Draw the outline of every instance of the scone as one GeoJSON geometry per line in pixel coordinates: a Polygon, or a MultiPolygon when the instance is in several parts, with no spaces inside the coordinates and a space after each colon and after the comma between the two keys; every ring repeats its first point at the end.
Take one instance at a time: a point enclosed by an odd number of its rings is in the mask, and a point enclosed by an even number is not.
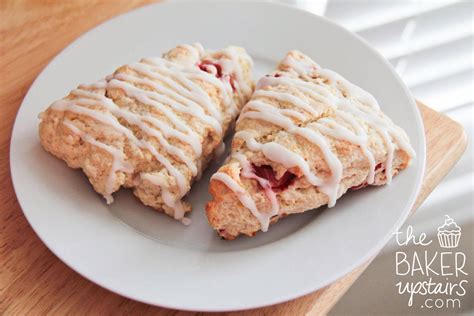
{"type": "Polygon", "coordinates": [[[210,225],[225,239],[233,239],[240,234],[252,236],[259,230],[266,231],[270,224],[287,215],[304,212],[326,204],[330,207],[334,206],[338,198],[350,189],[359,189],[368,185],[382,185],[391,181],[392,177],[407,166],[415,155],[406,133],[382,113],[377,102],[372,95],[351,83],[335,72],[322,68],[308,57],[297,51],[290,51],[277,67],[277,71],[261,79],[252,98],[244,107],[238,120],[230,158],[211,178],[210,189],[213,199],[207,205],[206,210],[210,225]]]}
{"type": "Polygon", "coordinates": [[[251,79],[252,61],[243,48],[231,47],[216,51],[204,50],[200,44],[178,46],[159,58],[145,58],[138,62],[123,66],[105,79],[91,84],[81,85],[66,97],[53,103],[47,110],[40,114],[39,134],[42,146],[53,155],[63,160],[72,168],[81,168],[97,192],[104,196],[108,204],[113,201],[112,194],[122,187],[132,188],[134,193],[143,203],[181,220],[191,207],[181,200],[190,189],[193,181],[198,178],[215,151],[221,146],[225,133],[253,92],[254,85],[251,79]]]}

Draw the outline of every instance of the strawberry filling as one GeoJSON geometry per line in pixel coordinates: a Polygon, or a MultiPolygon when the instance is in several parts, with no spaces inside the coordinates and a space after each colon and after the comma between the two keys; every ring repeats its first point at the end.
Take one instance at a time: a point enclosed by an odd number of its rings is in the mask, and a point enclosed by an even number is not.
{"type": "Polygon", "coordinates": [[[274,171],[271,166],[267,165],[257,166],[253,165],[254,170],[256,175],[261,178],[266,179],[269,183],[273,191],[280,191],[285,190],[288,186],[292,184],[296,177],[297,176],[287,170],[278,180],[274,171]]]}
{"type": "Polygon", "coordinates": [[[224,74],[222,70],[222,66],[219,64],[208,60],[204,60],[202,61],[196,66],[198,66],[200,70],[207,72],[214,75],[218,78],[229,83],[234,91],[236,90],[234,80],[232,76],[228,74],[224,74]]]}
{"type": "Polygon", "coordinates": [[[273,77],[277,78],[282,76],[282,74],[278,73],[276,73],[272,75],[268,74],[264,76],[266,77],[273,77]]]}
{"type": "Polygon", "coordinates": [[[209,73],[213,73],[217,78],[222,78],[222,69],[221,65],[218,64],[211,61],[205,60],[203,60],[198,66],[201,70],[209,73]],[[213,69],[215,69],[215,74],[213,70],[213,69]]]}

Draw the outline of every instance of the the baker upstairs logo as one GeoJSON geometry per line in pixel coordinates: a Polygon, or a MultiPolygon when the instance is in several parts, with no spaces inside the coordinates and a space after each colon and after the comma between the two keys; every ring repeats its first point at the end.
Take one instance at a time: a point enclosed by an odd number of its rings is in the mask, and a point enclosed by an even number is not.
{"type": "Polygon", "coordinates": [[[458,247],[461,235],[461,228],[456,224],[452,218],[447,215],[446,216],[445,222],[442,226],[438,227],[438,231],[437,235],[439,244],[441,248],[454,248],[458,247]]]}
{"type": "Polygon", "coordinates": [[[437,229],[437,243],[427,237],[426,233],[415,233],[411,225],[407,227],[405,231],[399,231],[395,232],[397,244],[402,248],[396,252],[395,261],[395,269],[400,281],[395,284],[399,294],[407,297],[408,306],[431,309],[459,309],[462,303],[462,299],[466,294],[468,281],[466,277],[468,274],[465,268],[466,264],[466,255],[457,249],[461,238],[461,227],[457,225],[453,218],[445,214],[445,220],[437,229]]]}

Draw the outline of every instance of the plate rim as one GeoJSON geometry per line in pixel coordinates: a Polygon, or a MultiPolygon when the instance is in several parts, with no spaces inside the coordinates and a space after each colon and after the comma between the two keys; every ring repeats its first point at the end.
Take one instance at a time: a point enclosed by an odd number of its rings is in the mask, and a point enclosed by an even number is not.
{"type": "Polygon", "coordinates": [[[327,281],[308,288],[303,288],[297,293],[293,292],[271,300],[267,300],[263,303],[245,306],[230,306],[225,308],[221,307],[216,308],[199,306],[166,304],[158,298],[153,301],[112,288],[100,280],[96,280],[81,269],[62,257],[55,251],[53,246],[46,243],[26,211],[24,210],[22,201],[18,197],[18,180],[15,175],[15,162],[11,160],[14,150],[13,141],[17,133],[18,118],[25,101],[29,95],[32,88],[43,76],[45,72],[56,60],[59,56],[75,47],[78,41],[111,21],[136,12],[148,9],[153,6],[181,6],[196,3],[184,1],[167,1],[149,4],[124,12],[102,22],[76,37],[53,57],[41,71],[31,84],[20,105],[16,114],[9,143],[10,147],[9,153],[10,171],[14,192],[20,207],[29,224],[42,243],[61,261],[74,271],[89,281],[111,292],[132,300],[155,306],[188,311],[222,312],[254,309],[287,302],[317,291],[330,284],[336,282],[377,255],[392,236],[394,231],[398,230],[409,216],[422,187],[426,165],[426,139],[424,131],[424,125],[419,107],[407,87],[393,67],[381,54],[359,35],[348,30],[342,26],[325,17],[283,3],[259,1],[242,2],[235,0],[220,2],[216,0],[205,0],[200,3],[218,3],[222,5],[256,5],[277,6],[310,16],[314,19],[319,19],[323,22],[355,38],[379,59],[391,73],[406,96],[409,103],[414,110],[415,120],[421,133],[419,133],[420,149],[417,153],[416,160],[421,159],[419,169],[416,175],[415,188],[408,197],[404,212],[400,212],[399,220],[393,226],[390,233],[378,241],[377,245],[369,252],[344,270],[342,270],[327,281]]]}

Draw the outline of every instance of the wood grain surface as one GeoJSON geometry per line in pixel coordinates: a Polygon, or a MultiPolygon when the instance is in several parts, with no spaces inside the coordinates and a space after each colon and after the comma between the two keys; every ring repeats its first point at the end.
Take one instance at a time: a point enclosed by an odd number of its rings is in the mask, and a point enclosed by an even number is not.
{"type": "MultiPolygon", "coordinates": [[[[50,60],[63,48],[86,30],[114,16],[153,1],[142,0],[90,1],[71,0],[67,1],[9,1],[1,0],[0,5],[0,106],[0,175],[2,182],[0,197],[0,315],[16,315],[69,314],[73,315],[96,314],[117,314],[164,315],[195,314],[151,306],[127,299],[110,292],[86,280],[65,265],[44,246],[28,224],[17,202],[11,182],[8,156],[11,131],[18,108],[31,83],[50,60]]],[[[427,165],[423,186],[414,210],[420,205],[461,156],[466,146],[466,138],[462,127],[445,116],[419,104],[424,119],[427,142],[427,165]]],[[[249,315],[279,315],[326,314],[371,262],[367,263],[326,288],[292,301],[264,308],[237,313],[249,315]]]]}

